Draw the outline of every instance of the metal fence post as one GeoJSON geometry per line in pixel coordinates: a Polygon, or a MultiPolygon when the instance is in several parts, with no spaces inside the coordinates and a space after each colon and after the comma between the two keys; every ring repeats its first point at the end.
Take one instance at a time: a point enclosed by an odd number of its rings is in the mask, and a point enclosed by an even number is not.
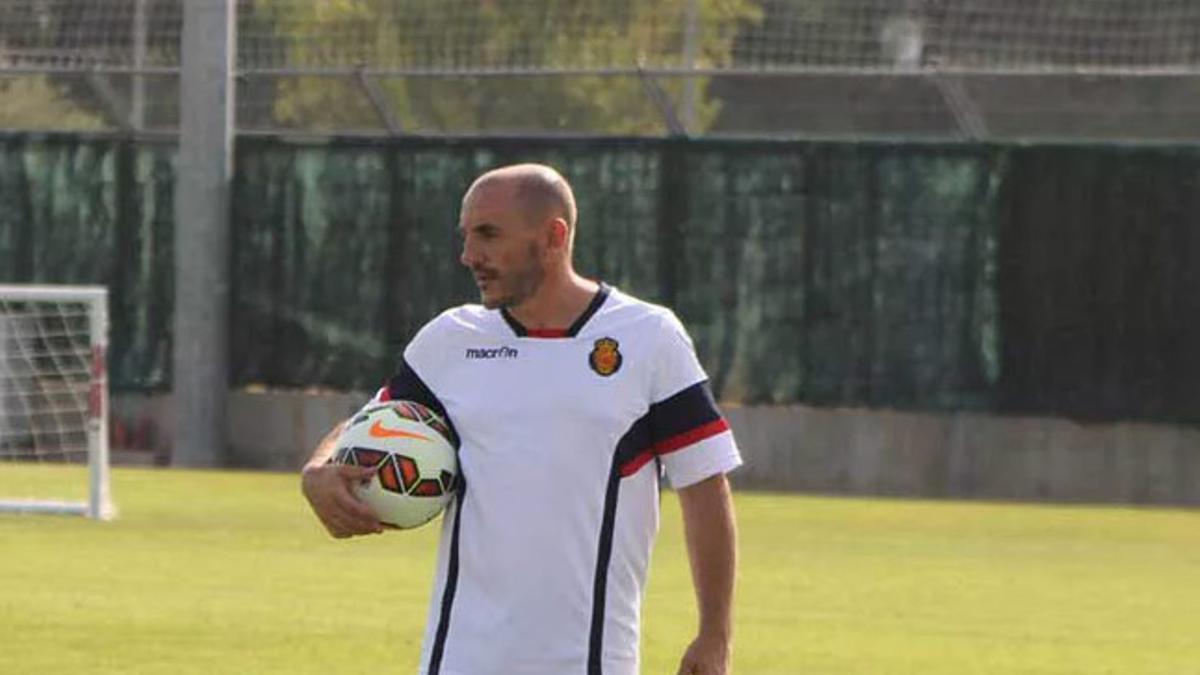
{"type": "Polygon", "coordinates": [[[234,70],[236,0],[196,0],[184,3],[181,88],[181,124],[176,193],[175,259],[176,263],[172,384],[174,429],[172,444],[172,464],[186,466],[216,466],[226,452],[227,427],[226,402],[229,377],[229,315],[230,311],[229,222],[233,148],[234,70]]]}

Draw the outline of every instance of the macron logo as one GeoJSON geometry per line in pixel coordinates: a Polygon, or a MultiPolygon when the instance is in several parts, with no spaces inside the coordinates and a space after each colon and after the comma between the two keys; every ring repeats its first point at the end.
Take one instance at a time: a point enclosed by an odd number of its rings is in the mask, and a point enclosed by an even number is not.
{"type": "Polygon", "coordinates": [[[506,346],[495,348],[467,348],[465,355],[467,359],[513,359],[517,358],[519,354],[517,349],[506,346]]]}

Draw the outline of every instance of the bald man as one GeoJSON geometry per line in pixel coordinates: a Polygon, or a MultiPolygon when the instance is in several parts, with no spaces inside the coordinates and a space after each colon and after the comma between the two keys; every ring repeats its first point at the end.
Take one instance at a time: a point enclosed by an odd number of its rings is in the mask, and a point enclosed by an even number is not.
{"type": "MultiPolygon", "coordinates": [[[[736,527],[726,474],[742,463],[736,443],[714,400],[686,330],[672,312],[577,274],[571,261],[578,213],[571,187],[557,171],[544,165],[524,164],[498,168],[479,177],[464,195],[459,224],[463,242],[460,262],[471,271],[480,293],[481,304],[451,308],[424,326],[406,347],[397,370],[369,403],[413,399],[441,413],[459,438],[460,488],[445,517],[419,672],[426,675],[634,675],[639,672],[640,605],[658,521],[660,480],[667,479],[679,494],[699,615],[697,634],[682,656],[678,674],[724,675],[731,672],[732,601],[736,566],[736,527]]],[[[331,465],[341,424],[320,443],[303,472],[302,490],[329,534],[340,538],[384,531],[374,514],[353,495],[354,484],[369,479],[374,469],[331,465]]]]}

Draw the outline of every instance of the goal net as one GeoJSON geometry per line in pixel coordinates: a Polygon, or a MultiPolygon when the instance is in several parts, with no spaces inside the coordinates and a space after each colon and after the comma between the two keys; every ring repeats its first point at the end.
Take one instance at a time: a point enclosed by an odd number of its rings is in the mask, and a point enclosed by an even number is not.
{"type": "Polygon", "coordinates": [[[105,288],[89,287],[0,285],[0,511],[72,514],[104,519],[115,515],[110,495],[107,420],[106,346],[107,342],[107,293],[105,288]]]}

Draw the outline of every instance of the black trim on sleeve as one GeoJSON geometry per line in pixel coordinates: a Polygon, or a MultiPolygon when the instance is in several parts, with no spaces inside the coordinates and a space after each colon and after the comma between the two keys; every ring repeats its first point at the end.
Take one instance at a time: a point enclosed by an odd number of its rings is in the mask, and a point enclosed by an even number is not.
{"type": "Polygon", "coordinates": [[[650,419],[652,443],[658,443],[720,419],[721,414],[706,379],[682,390],[658,403],[651,405],[647,415],[650,419]]]}
{"type": "Polygon", "coordinates": [[[617,461],[619,467],[633,461],[648,451],[662,451],[661,445],[722,418],[721,413],[713,397],[707,379],[686,388],[662,401],[651,405],[648,411],[634,423],[618,444],[617,461]]]}
{"type": "Polygon", "coordinates": [[[460,445],[459,436],[443,404],[402,356],[396,372],[388,381],[387,387],[390,400],[411,400],[426,406],[434,411],[445,421],[451,432],[451,443],[457,449],[460,445]]]}
{"type": "Polygon", "coordinates": [[[462,512],[467,490],[466,481],[460,477],[460,481],[454,507],[452,532],[446,578],[441,605],[439,620],[430,656],[428,675],[438,675],[444,654],[453,604],[455,598],[459,568],[459,547],[462,512]]]}

